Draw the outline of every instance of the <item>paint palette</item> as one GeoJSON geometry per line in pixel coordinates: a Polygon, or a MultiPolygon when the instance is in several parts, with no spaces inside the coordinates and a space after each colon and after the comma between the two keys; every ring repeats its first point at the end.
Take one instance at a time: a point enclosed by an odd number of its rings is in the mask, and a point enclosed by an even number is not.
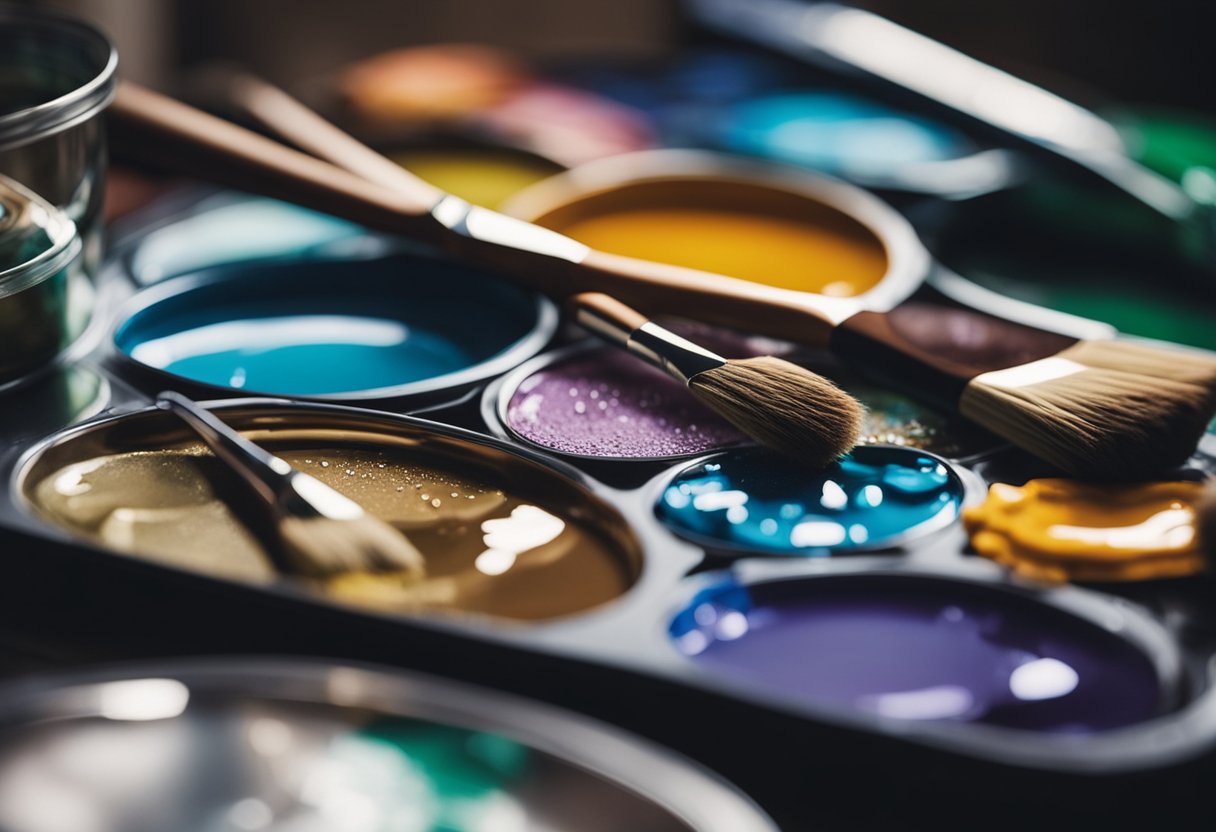
{"type": "MultiPolygon", "coordinates": [[[[824,811],[849,814],[865,777],[900,777],[916,788],[902,806],[929,804],[966,783],[957,811],[982,803],[1020,811],[1081,804],[1128,781],[1159,778],[1216,749],[1207,584],[1196,580],[1090,587],[1036,587],[967,552],[960,512],[981,498],[988,480],[1020,481],[1045,471],[975,428],[820,363],[871,406],[865,444],[830,469],[815,472],[758,450],[668,380],[617,354],[558,333],[551,303],[435,256],[264,200],[185,192],[129,224],[102,279],[101,331],[83,363],[23,387],[28,413],[4,412],[6,500],[0,510],[5,551],[23,573],[19,596],[5,599],[30,620],[70,608],[113,644],[148,643],[150,626],[202,651],[306,652],[408,665],[576,707],[692,753],[798,824],[804,816],[788,802],[790,772],[831,784],[824,811]],[[325,582],[280,572],[264,548],[236,481],[149,397],[167,386],[225,399],[215,407],[226,421],[401,529],[426,558],[426,578],[351,573],[325,582]],[[257,216],[260,239],[197,252],[190,229],[238,233],[257,216]],[[796,746],[817,752],[792,770],[785,754],[756,763],[757,756],[796,746]],[[1026,799],[1037,788],[1068,783],[1069,795],[1026,799]]],[[[788,345],[676,321],[674,327],[731,356],[781,353],[794,360],[823,361],[788,345]]],[[[1199,471],[1216,469],[1216,450],[1208,438],[1190,464],[1199,471]]]]}

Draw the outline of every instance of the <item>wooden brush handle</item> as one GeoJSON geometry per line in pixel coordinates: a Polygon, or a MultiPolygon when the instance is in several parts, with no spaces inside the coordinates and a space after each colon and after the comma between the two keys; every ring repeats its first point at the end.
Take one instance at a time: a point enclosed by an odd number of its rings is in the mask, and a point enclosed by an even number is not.
{"type": "Polygon", "coordinates": [[[446,194],[342,130],[279,88],[251,74],[235,72],[228,76],[225,85],[228,99],[272,132],[314,155],[365,179],[402,194],[411,196],[430,207],[446,194]]]}
{"type": "Polygon", "coordinates": [[[745,329],[814,346],[825,346],[834,325],[859,309],[857,302],[782,290],[734,278],[595,251],[551,231],[481,208],[471,208],[436,191],[411,187],[410,193],[399,193],[164,96],[124,82],[109,113],[115,148],[212,182],[285,200],[381,230],[439,246],[463,260],[492,268],[517,283],[559,298],[587,290],[609,293],[652,314],[664,313],[745,329]],[[442,207],[455,208],[456,219],[438,219],[442,207]],[[440,193],[439,203],[427,203],[427,196],[440,193]]]}
{"type": "Polygon", "coordinates": [[[429,241],[438,240],[441,229],[428,212],[433,204],[415,194],[403,194],[371,185],[355,176],[243,128],[126,81],[120,84],[109,114],[114,146],[130,157],[240,190],[266,195],[347,218],[355,222],[429,241]]]}

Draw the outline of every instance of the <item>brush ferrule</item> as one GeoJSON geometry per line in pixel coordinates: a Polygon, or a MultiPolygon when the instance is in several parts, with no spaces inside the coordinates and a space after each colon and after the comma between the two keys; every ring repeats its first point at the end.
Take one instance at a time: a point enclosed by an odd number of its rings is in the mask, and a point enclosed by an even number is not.
{"type": "Polygon", "coordinates": [[[488,209],[472,205],[463,199],[447,194],[439,200],[430,211],[431,215],[446,228],[464,237],[513,249],[526,251],[577,263],[586,258],[590,250],[587,246],[553,231],[488,209]]]}
{"type": "Polygon", "coordinates": [[[628,335],[625,345],[628,349],[687,385],[693,377],[703,372],[721,367],[726,364],[726,359],[683,338],[653,322],[648,322],[628,335]]]}

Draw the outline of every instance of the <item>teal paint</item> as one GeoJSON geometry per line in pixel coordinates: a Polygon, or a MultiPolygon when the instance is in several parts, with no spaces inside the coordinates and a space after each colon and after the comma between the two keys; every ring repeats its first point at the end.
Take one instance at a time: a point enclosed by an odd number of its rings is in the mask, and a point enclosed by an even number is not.
{"type": "Polygon", "coordinates": [[[464,371],[503,355],[532,333],[539,323],[535,296],[484,275],[440,260],[409,255],[397,255],[376,260],[321,260],[222,267],[161,284],[168,295],[138,311],[120,327],[115,337],[118,348],[139,363],[200,383],[262,394],[316,396],[364,392],[437,379],[464,371]]]}
{"type": "Polygon", "coordinates": [[[943,462],[918,450],[885,446],[863,446],[824,469],[817,470],[755,447],[722,453],[681,472],[665,489],[656,508],[659,518],[675,532],[713,547],[783,555],[810,556],[836,551],[882,548],[911,533],[926,533],[956,521],[964,497],[963,483],[943,462]]]}

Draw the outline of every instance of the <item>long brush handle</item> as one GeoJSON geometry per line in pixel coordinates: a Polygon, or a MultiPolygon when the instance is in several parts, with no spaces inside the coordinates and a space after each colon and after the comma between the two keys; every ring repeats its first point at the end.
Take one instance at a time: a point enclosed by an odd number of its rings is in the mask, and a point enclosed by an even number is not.
{"type": "Polygon", "coordinates": [[[463,202],[430,188],[399,193],[188,106],[126,82],[121,84],[110,113],[116,148],[203,179],[281,199],[358,222],[363,225],[440,246],[468,262],[486,265],[520,284],[560,298],[581,291],[604,291],[648,312],[681,315],[706,322],[746,327],[761,334],[821,347],[826,344],[834,325],[859,309],[856,301],[808,295],[710,273],[594,251],[552,231],[463,202]],[[439,193],[441,199],[429,205],[426,197],[439,193]]]}

